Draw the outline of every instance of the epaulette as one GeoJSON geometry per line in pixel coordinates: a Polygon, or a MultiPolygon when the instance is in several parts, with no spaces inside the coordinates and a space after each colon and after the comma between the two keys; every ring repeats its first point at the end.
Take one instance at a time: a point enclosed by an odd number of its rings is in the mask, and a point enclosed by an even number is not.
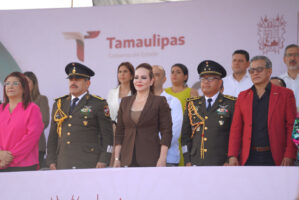
{"type": "Polygon", "coordinates": [[[101,100],[104,101],[105,99],[96,95],[90,95],[93,97],[101,100]]]}
{"type": "Polygon", "coordinates": [[[196,100],[202,98],[202,96],[194,96],[196,97],[191,97],[186,99],[186,101],[191,101],[196,100]]]}
{"type": "Polygon", "coordinates": [[[235,101],[237,100],[237,98],[233,96],[228,95],[224,95],[223,94],[224,98],[229,99],[235,101]]]}
{"type": "Polygon", "coordinates": [[[59,99],[60,99],[70,96],[68,95],[64,95],[64,96],[53,99],[56,101],[59,99]]]}

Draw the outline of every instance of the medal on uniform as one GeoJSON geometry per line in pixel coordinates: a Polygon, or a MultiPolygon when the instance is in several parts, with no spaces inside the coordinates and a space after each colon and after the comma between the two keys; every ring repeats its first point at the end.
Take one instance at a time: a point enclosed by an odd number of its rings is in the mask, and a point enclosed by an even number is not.
{"type": "Polygon", "coordinates": [[[217,110],[217,114],[220,115],[226,115],[228,112],[228,108],[227,110],[228,105],[219,105],[219,108],[217,110]]]}
{"type": "Polygon", "coordinates": [[[92,112],[92,108],[91,110],[92,106],[86,106],[86,105],[81,109],[81,113],[85,115],[88,115],[88,113],[92,112]]]}
{"type": "Polygon", "coordinates": [[[224,122],[224,120],[219,120],[219,125],[222,126],[223,126],[224,122]]]}
{"type": "Polygon", "coordinates": [[[83,121],[84,126],[87,126],[88,125],[88,121],[83,121]]]}

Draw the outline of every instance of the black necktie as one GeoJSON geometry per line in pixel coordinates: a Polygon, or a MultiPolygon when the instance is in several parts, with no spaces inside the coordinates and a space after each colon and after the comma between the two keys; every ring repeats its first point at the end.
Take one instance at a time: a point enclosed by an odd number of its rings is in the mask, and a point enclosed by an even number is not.
{"type": "Polygon", "coordinates": [[[208,105],[207,110],[208,112],[211,108],[211,106],[212,98],[209,98],[208,101],[208,105]]]}
{"type": "Polygon", "coordinates": [[[74,109],[76,105],[76,102],[80,99],[76,97],[76,98],[73,99],[72,102],[69,113],[70,115],[74,109]]]}

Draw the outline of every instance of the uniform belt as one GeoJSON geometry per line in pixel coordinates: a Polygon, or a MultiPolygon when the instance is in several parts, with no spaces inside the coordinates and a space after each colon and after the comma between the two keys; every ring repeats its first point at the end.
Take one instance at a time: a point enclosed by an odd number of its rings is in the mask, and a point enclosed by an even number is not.
{"type": "Polygon", "coordinates": [[[269,146],[261,147],[257,147],[253,146],[252,149],[253,151],[262,152],[270,151],[270,147],[269,146]]]}

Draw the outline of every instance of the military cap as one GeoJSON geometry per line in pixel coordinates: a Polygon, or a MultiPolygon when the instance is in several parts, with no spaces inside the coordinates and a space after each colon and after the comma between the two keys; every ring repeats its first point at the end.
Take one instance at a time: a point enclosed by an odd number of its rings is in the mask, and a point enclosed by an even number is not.
{"type": "Polygon", "coordinates": [[[79,77],[90,78],[90,77],[95,75],[94,71],[89,68],[86,66],[82,64],[74,62],[71,63],[70,63],[65,67],[65,71],[68,76],[68,78],[73,77],[79,77]]]}
{"type": "Polygon", "coordinates": [[[198,66],[197,70],[199,75],[201,76],[207,74],[213,74],[218,75],[222,78],[224,78],[226,75],[226,71],[223,66],[222,66],[218,63],[214,61],[210,60],[203,60],[198,66]]]}

